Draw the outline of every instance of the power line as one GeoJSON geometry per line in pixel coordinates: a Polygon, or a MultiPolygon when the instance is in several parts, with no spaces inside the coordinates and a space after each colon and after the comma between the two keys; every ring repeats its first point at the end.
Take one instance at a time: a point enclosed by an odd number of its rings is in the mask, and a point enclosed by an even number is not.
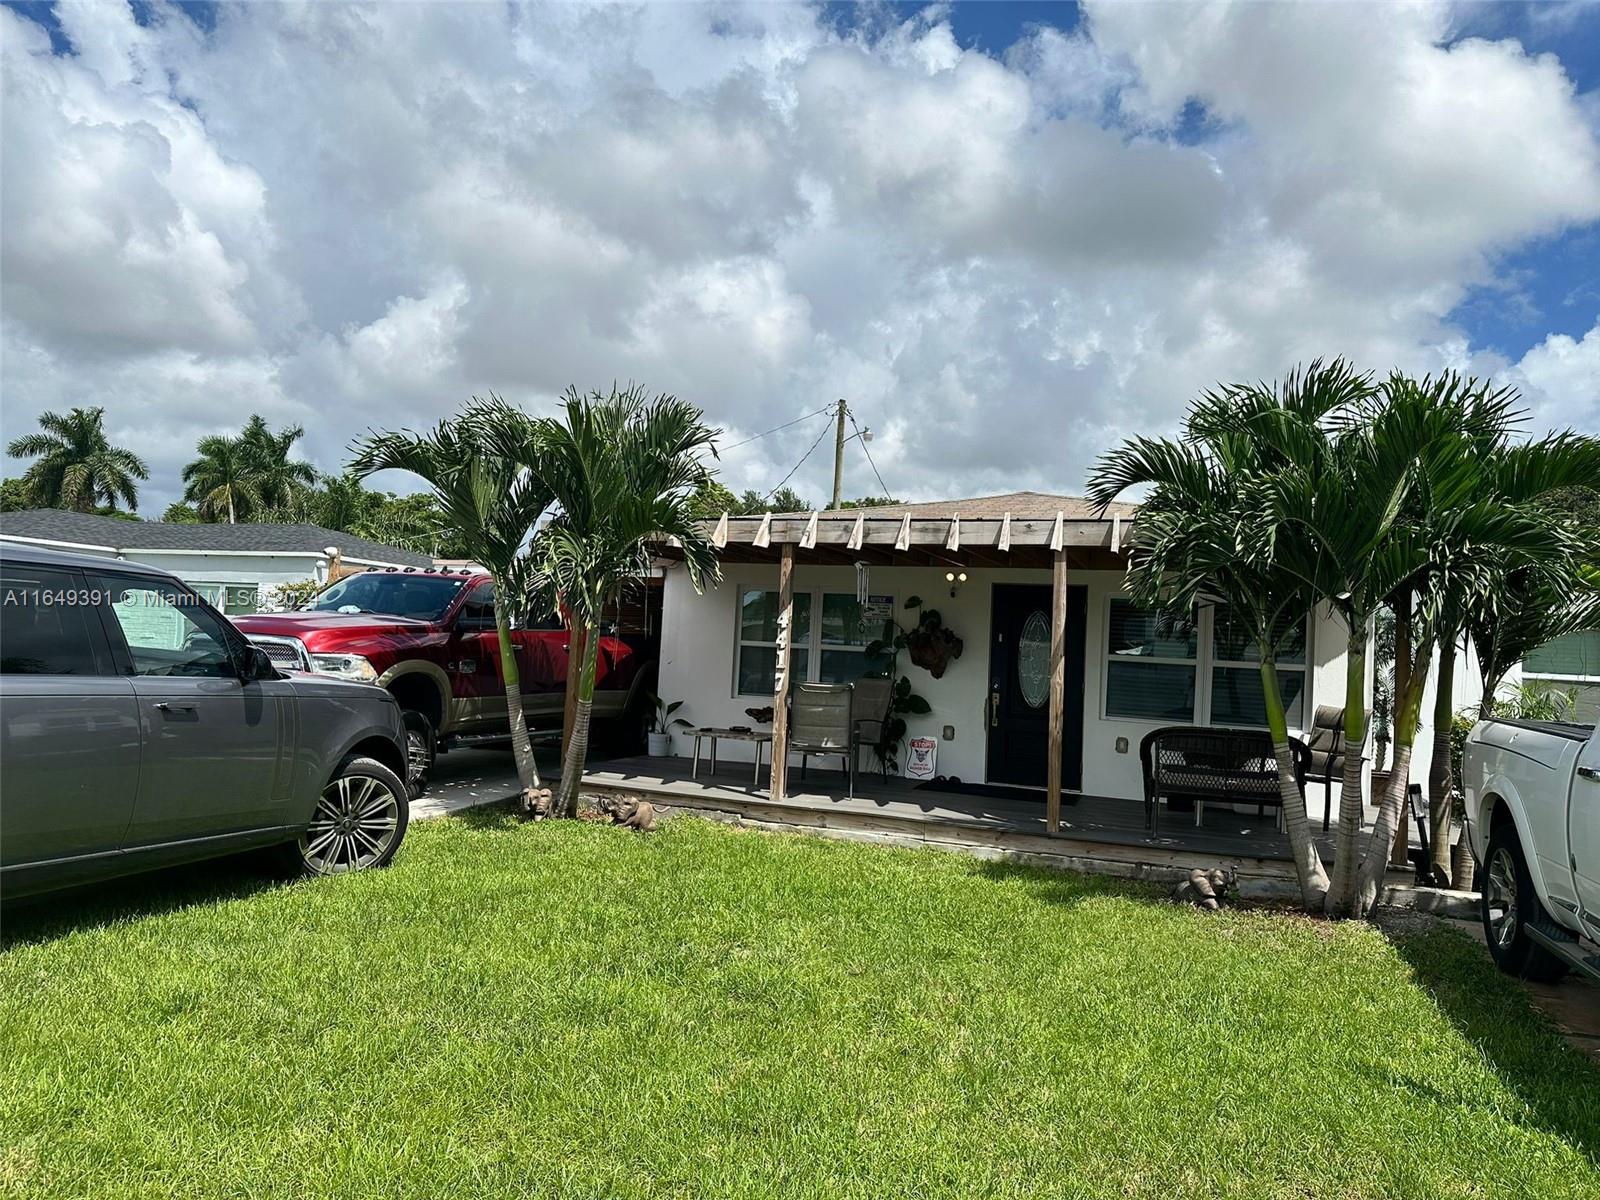
{"type": "Polygon", "coordinates": [[[855,430],[866,457],[882,490],[880,494],[886,498],[891,497],[891,493],[878,470],[867,446],[867,440],[855,420],[853,412],[846,408],[846,412],[849,417],[852,426],[855,430]]]}
{"type": "Polygon", "coordinates": [[[831,411],[831,408],[824,408],[758,434],[723,448],[725,451],[740,447],[802,422],[811,418],[831,411]]]}
{"type": "Polygon", "coordinates": [[[829,431],[829,427],[825,426],[817,438],[795,466],[772,490],[767,493],[767,498],[772,498],[794,475],[815,450],[829,431]]]}

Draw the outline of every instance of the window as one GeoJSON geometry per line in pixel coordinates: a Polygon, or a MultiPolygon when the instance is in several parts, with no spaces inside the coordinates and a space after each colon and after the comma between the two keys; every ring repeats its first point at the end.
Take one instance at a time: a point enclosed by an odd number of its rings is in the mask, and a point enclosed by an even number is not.
{"type": "MultiPolygon", "coordinates": [[[[1232,618],[1226,605],[1207,606],[1186,621],[1140,609],[1127,599],[1112,598],[1109,607],[1104,715],[1138,720],[1265,728],[1266,720],[1257,648],[1248,628],[1232,618]]],[[[1308,620],[1286,623],[1277,658],[1277,676],[1289,727],[1304,728],[1308,687],[1307,644],[1308,620]]]]}
{"type": "MultiPolygon", "coordinates": [[[[886,670],[891,658],[887,652],[868,656],[867,645],[892,636],[893,596],[873,596],[863,605],[853,593],[818,592],[795,592],[791,658],[792,680],[835,683],[848,682],[886,670]],[[820,612],[820,621],[813,623],[812,613],[820,612]]],[[[740,603],[735,687],[737,695],[771,696],[775,690],[778,592],[747,588],[741,592],[740,603]]]]}
{"type": "Polygon", "coordinates": [[[217,610],[229,616],[251,614],[259,612],[259,586],[255,584],[232,584],[205,582],[191,582],[190,586],[217,610]]]}
{"type": "Polygon", "coordinates": [[[1523,673],[1528,676],[1558,678],[1600,678],[1600,631],[1568,634],[1550,641],[1530,652],[1523,662],[1523,673]]]}
{"type": "Polygon", "coordinates": [[[135,675],[233,678],[238,675],[229,642],[214,614],[199,604],[193,594],[159,580],[134,579],[107,575],[101,584],[109,593],[110,611],[126,642],[135,675]]]}
{"type": "Polygon", "coordinates": [[[20,563],[6,565],[0,572],[0,675],[58,675],[81,676],[109,673],[109,664],[98,662],[96,652],[102,638],[95,609],[100,600],[82,578],[74,574],[20,563]]]}
{"type": "MultiPolygon", "coordinates": [[[[1228,606],[1218,605],[1212,609],[1212,654],[1209,722],[1214,725],[1267,726],[1257,647],[1249,630],[1231,617],[1228,606]]],[[[1305,673],[1306,622],[1284,622],[1277,657],[1277,678],[1289,728],[1303,728],[1305,673]]]]}
{"type": "Polygon", "coordinates": [[[1138,608],[1130,600],[1115,598],[1110,602],[1108,623],[1105,716],[1184,722],[1195,721],[1198,632],[1192,619],[1178,619],[1138,608]]]}
{"type": "Polygon", "coordinates": [[[492,630],[497,628],[494,610],[495,592],[492,581],[487,581],[472,590],[465,599],[456,617],[456,628],[463,630],[492,630]]]}

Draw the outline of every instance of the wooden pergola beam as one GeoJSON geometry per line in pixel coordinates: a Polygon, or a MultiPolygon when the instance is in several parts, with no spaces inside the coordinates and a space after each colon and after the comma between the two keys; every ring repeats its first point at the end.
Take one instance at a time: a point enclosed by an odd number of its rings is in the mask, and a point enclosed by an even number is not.
{"type": "Polygon", "coordinates": [[[1062,752],[1064,728],[1066,621],[1068,588],[1067,551],[1063,548],[1055,550],[1052,573],[1052,602],[1048,734],[1047,800],[1046,815],[1047,834],[1059,834],[1062,790],[1062,752]]]}
{"type": "MultiPolygon", "coordinates": [[[[1054,549],[1052,543],[1059,532],[1061,546],[1112,549],[1113,522],[1109,520],[1069,519],[1053,514],[1047,518],[960,518],[958,545],[963,552],[979,544],[1003,552],[1021,547],[1033,546],[1054,549]]],[[[815,545],[891,546],[903,551],[921,548],[947,549],[952,538],[951,519],[867,518],[847,514],[823,513],[817,515],[815,545]]],[[[780,517],[768,514],[761,517],[729,517],[725,546],[777,544],[807,540],[812,517],[780,517]]]]}
{"type": "Polygon", "coordinates": [[[770,796],[773,801],[782,801],[786,793],[788,710],[793,643],[793,579],[795,555],[795,544],[786,541],[781,548],[778,597],[779,608],[777,629],[773,731],[771,747],[770,796]]]}

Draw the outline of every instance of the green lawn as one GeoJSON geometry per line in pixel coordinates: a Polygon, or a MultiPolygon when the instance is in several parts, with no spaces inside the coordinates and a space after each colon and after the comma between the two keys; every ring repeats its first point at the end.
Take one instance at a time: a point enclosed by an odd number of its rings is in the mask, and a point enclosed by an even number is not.
{"type": "Polygon", "coordinates": [[[1368,925],[1331,926],[1259,911],[1206,916],[1168,906],[1147,889],[954,857],[761,834],[680,818],[647,837],[578,823],[525,826],[490,815],[416,826],[393,869],[367,876],[273,887],[231,863],[120,885],[95,901],[57,902],[9,913],[0,960],[0,1195],[308,1197],[1005,1196],[1298,1197],[1600,1196],[1600,1071],[1565,1047],[1467,939],[1440,929],[1395,949],[1368,925]]]}

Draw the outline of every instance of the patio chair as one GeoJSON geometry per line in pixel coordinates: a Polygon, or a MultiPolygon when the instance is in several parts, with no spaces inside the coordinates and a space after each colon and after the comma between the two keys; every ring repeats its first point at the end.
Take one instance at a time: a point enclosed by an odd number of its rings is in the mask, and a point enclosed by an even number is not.
{"type": "Polygon", "coordinates": [[[802,683],[795,686],[790,697],[788,750],[802,755],[801,778],[805,778],[809,756],[844,758],[850,798],[853,798],[855,767],[855,745],[853,731],[853,686],[849,684],[802,683]]]}
{"type": "MultiPolygon", "coordinates": [[[[853,696],[853,711],[856,715],[853,722],[853,748],[858,757],[863,746],[869,749],[876,746],[889,719],[894,690],[894,680],[887,677],[865,677],[855,681],[853,696]]],[[[887,778],[887,759],[879,759],[882,775],[887,778]]]]}
{"type": "Polygon", "coordinates": [[[1345,763],[1344,742],[1344,707],[1320,705],[1316,709],[1307,744],[1311,754],[1308,778],[1321,782],[1325,796],[1325,807],[1322,828],[1329,831],[1333,804],[1331,787],[1335,779],[1342,778],[1345,763]]]}

